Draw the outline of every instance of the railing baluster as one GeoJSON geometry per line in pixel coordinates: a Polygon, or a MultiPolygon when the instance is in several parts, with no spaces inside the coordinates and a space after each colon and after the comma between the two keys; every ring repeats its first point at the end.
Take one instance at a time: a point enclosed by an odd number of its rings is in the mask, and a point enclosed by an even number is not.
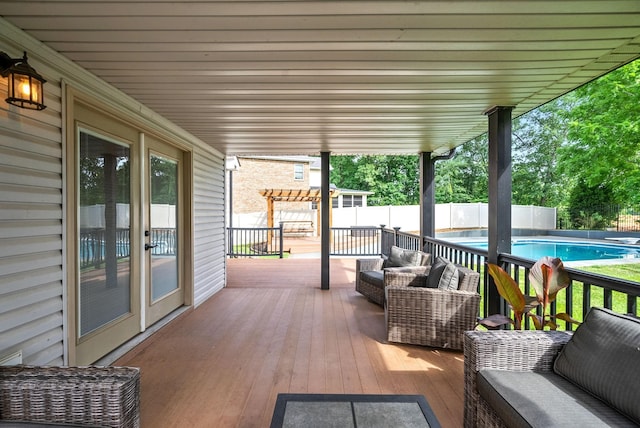
{"type": "Polygon", "coordinates": [[[603,306],[608,309],[612,309],[613,298],[612,297],[612,290],[608,289],[604,289],[603,298],[603,306]]]}
{"type": "MultiPolygon", "coordinates": [[[[565,294],[565,301],[566,313],[573,314],[574,309],[573,308],[573,291],[574,287],[573,285],[573,281],[571,281],[568,287],[564,290],[565,294]]],[[[569,331],[573,330],[573,324],[569,322],[565,321],[565,330],[569,331]]]]}
{"type": "Polygon", "coordinates": [[[583,300],[582,317],[583,320],[586,315],[588,310],[591,306],[591,285],[585,282],[583,282],[583,300]]]}
{"type": "Polygon", "coordinates": [[[637,302],[638,298],[634,296],[628,295],[627,296],[627,313],[636,315],[637,313],[637,302]]]}

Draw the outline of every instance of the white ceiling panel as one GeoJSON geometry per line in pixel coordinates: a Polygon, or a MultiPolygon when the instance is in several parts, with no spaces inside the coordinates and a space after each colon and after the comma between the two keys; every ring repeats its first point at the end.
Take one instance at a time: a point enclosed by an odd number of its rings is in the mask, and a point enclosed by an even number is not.
{"type": "Polygon", "coordinates": [[[514,115],[520,115],[640,56],[640,0],[600,1],[589,0],[435,1],[174,1],[0,0],[0,16],[219,150],[228,154],[315,154],[323,150],[338,153],[395,153],[444,152],[486,131],[488,121],[482,112],[495,105],[514,106],[514,115]]]}

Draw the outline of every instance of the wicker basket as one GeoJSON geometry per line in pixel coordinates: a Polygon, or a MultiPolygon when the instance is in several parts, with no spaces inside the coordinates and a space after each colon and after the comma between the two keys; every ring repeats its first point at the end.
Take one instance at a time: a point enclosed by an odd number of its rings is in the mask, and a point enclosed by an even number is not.
{"type": "Polygon", "coordinates": [[[5,420],[60,423],[108,427],[140,427],[139,402],[140,376],[139,369],[126,367],[52,367],[10,366],[0,368],[0,419],[5,420]]]}

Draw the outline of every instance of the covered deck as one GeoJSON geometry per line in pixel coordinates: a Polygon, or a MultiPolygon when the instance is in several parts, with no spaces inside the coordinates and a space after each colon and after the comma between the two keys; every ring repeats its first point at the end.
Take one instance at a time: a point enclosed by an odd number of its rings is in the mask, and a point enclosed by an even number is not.
{"type": "MultiPolygon", "coordinates": [[[[383,311],[353,291],[354,260],[330,260],[325,239],[322,248],[323,260],[237,260],[225,261],[225,155],[321,154],[323,204],[328,204],[330,154],[414,154],[421,157],[421,233],[434,249],[443,248],[434,238],[435,162],[462,144],[488,130],[489,255],[474,252],[475,259],[529,268],[529,261],[510,256],[511,202],[511,120],[640,56],[640,3],[636,0],[603,1],[407,2],[239,2],[95,1],[49,2],[25,0],[0,2],[0,51],[14,58],[27,51],[32,64],[46,78],[44,111],[23,111],[14,105],[0,108],[1,249],[0,254],[0,354],[22,353],[25,363],[37,365],[85,364],[118,346],[111,327],[127,339],[159,325],[143,319],[151,312],[138,296],[147,292],[148,253],[132,251],[132,317],[123,317],[128,323],[108,323],[103,329],[78,338],[77,320],[82,308],[77,263],[82,197],[78,189],[80,126],[130,148],[130,236],[143,237],[148,201],[148,150],[158,146],[181,157],[184,228],[181,259],[185,266],[184,313],[114,363],[142,368],[142,426],[267,426],[278,392],[423,393],[443,426],[462,426],[463,354],[385,342],[383,311]]],[[[613,293],[624,292],[627,312],[637,312],[638,284],[572,271],[572,279],[582,282],[582,298],[567,307],[590,306],[592,285],[605,289],[600,300],[610,307],[613,293]]],[[[499,300],[488,293],[491,313],[498,313],[499,300]]],[[[323,215],[322,235],[328,237],[329,220],[323,215]]]]}
{"type": "Polygon", "coordinates": [[[331,290],[320,290],[320,265],[317,259],[229,259],[228,264],[228,286],[199,307],[189,311],[114,363],[140,367],[142,375],[141,392],[141,426],[168,426],[264,427],[269,425],[278,393],[421,394],[425,396],[443,427],[460,427],[463,423],[463,357],[461,353],[422,347],[387,343],[383,310],[354,291],[355,258],[331,259],[331,290]]]}

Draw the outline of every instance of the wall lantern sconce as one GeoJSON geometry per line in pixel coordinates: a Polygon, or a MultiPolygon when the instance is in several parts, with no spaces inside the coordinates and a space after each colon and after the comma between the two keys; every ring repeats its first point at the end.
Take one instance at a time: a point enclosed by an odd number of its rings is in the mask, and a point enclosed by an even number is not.
{"type": "Polygon", "coordinates": [[[12,59],[5,52],[0,52],[0,74],[7,79],[7,90],[8,96],[5,102],[25,109],[40,110],[45,110],[43,86],[46,81],[39,73],[28,64],[26,51],[23,58],[12,59]]]}

